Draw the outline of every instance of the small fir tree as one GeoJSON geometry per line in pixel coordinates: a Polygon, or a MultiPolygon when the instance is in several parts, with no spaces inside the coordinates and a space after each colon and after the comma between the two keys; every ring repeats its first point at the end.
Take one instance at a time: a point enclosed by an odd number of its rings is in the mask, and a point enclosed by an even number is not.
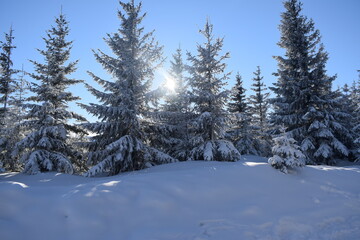
{"type": "Polygon", "coordinates": [[[300,148],[296,143],[296,140],[290,137],[288,133],[285,132],[285,128],[282,128],[280,136],[274,138],[274,145],[272,149],[272,153],[273,155],[268,161],[271,166],[279,170],[284,173],[288,173],[288,170],[291,170],[295,168],[302,167],[305,165],[305,156],[302,152],[300,148]]]}
{"type": "Polygon", "coordinates": [[[175,159],[147,145],[148,137],[144,128],[148,129],[153,122],[149,122],[150,109],[147,99],[157,62],[161,59],[162,49],[154,39],[153,32],[145,33],[141,24],[146,14],[141,13],[142,4],[135,5],[134,0],[128,3],[120,2],[122,9],[117,12],[121,22],[120,27],[116,33],[110,34],[104,39],[115,56],[108,55],[99,50],[94,53],[97,61],[111,74],[113,81],[104,80],[91,73],[89,73],[98,84],[105,88],[105,93],[87,84],[87,87],[92,94],[97,97],[102,104],[80,105],[90,113],[99,118],[102,122],[90,123],[83,125],[94,134],[90,142],[85,144],[89,152],[88,157],[88,164],[94,166],[84,175],[93,176],[102,173],[112,175],[122,172],[141,169],[156,164],[174,162],[175,159]]]}
{"type": "Polygon", "coordinates": [[[228,95],[228,91],[223,90],[224,85],[229,77],[230,73],[225,73],[226,63],[225,65],[224,60],[230,57],[228,52],[223,55],[220,55],[223,45],[223,39],[214,39],[212,32],[214,26],[207,21],[204,29],[199,32],[204,36],[206,40],[204,44],[197,47],[198,53],[196,57],[188,52],[188,61],[192,64],[188,67],[190,75],[189,82],[192,89],[191,99],[194,104],[194,117],[191,121],[191,131],[192,135],[190,141],[192,145],[192,149],[190,153],[191,159],[211,161],[213,160],[222,161],[236,161],[240,159],[240,154],[230,141],[224,139],[226,131],[228,127],[228,119],[224,107],[228,95]]]}
{"type": "Polygon", "coordinates": [[[85,121],[85,119],[77,114],[68,110],[68,103],[72,101],[81,99],[66,91],[68,87],[82,81],[66,77],[76,70],[77,61],[66,63],[69,59],[72,42],[65,39],[69,32],[68,22],[62,13],[55,19],[56,25],[47,32],[47,37],[43,38],[46,45],[46,50],[38,50],[41,55],[45,57],[45,63],[41,63],[34,61],[30,61],[35,65],[35,72],[29,75],[40,83],[33,83],[31,90],[35,95],[26,99],[30,102],[23,105],[30,110],[25,117],[25,122],[21,125],[29,132],[26,137],[16,144],[16,147],[13,153],[14,156],[21,155],[21,159],[25,163],[24,172],[30,174],[34,174],[44,171],[57,171],[71,174],[74,172],[72,163],[80,155],[70,141],[70,134],[76,134],[84,132],[79,126],[69,123],[70,119],[85,121]]]}

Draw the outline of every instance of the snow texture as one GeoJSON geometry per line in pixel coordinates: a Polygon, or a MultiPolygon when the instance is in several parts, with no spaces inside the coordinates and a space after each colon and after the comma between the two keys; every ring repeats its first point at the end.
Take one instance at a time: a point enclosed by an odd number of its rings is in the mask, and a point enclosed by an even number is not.
{"type": "Polygon", "coordinates": [[[31,176],[17,173],[0,173],[0,227],[1,239],[11,240],[30,239],[51,239],[55,240],[100,239],[139,240],[147,239],[168,240],[256,240],[358,240],[360,235],[360,190],[357,184],[360,180],[360,166],[335,167],[329,166],[308,166],[293,174],[282,174],[270,167],[262,157],[242,156],[243,161],[233,162],[220,162],[190,161],[163,165],[135,172],[124,173],[116,176],[96,178],[85,178],[77,176],[50,172],[31,176]]]}

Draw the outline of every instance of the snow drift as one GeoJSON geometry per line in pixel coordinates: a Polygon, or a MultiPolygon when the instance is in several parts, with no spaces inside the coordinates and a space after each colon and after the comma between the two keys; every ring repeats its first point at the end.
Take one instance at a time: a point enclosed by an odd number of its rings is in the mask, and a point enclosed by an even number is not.
{"type": "Polygon", "coordinates": [[[340,167],[318,166],[308,166],[296,173],[286,175],[270,167],[263,158],[244,155],[241,162],[182,162],[163,165],[140,171],[103,178],[88,178],[56,173],[45,173],[32,176],[12,173],[0,173],[0,239],[12,240],[19,239],[138,239],[191,240],[216,239],[220,240],[259,239],[278,240],[325,239],[354,240],[360,238],[360,166],[340,167]]]}

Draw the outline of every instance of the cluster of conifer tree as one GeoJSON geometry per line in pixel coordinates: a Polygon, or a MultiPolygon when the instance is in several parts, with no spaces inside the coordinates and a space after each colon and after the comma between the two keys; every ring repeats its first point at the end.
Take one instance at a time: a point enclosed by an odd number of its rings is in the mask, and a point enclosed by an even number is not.
{"type": "Polygon", "coordinates": [[[163,60],[162,48],[155,39],[152,31],[146,32],[141,24],[145,14],[141,12],[142,5],[131,0],[127,3],[120,2],[121,8],[118,12],[120,26],[116,33],[107,35],[105,40],[112,52],[111,56],[100,50],[94,51],[95,58],[110,75],[108,80],[100,78],[93,72],[88,73],[102,88],[95,87],[84,83],[89,91],[99,100],[95,103],[78,105],[98,118],[98,122],[87,122],[85,118],[69,110],[69,102],[81,100],[68,91],[69,86],[83,82],[68,76],[76,70],[77,61],[68,62],[73,42],[66,40],[69,30],[69,24],[62,12],[44,39],[46,48],[38,51],[44,58],[43,63],[32,61],[35,72],[26,74],[34,80],[29,83],[25,80],[24,71],[14,70],[11,58],[14,49],[12,28],[1,45],[0,104],[0,168],[12,171],[23,171],[30,174],[46,171],[58,171],[68,173],[85,173],[86,177],[101,174],[115,175],[121,172],[141,169],[154,165],[179,161],[198,160],[239,161],[242,153],[270,157],[268,163],[284,172],[291,168],[308,164],[335,164],[335,159],[359,160],[360,150],[360,79],[352,85],[333,90],[332,84],[336,76],[328,76],[325,69],[328,56],[321,42],[319,31],[315,29],[313,21],[301,14],[302,4],[297,0],[287,0],[280,25],[281,39],[278,45],[286,51],[285,55],[274,57],[278,62],[277,81],[270,89],[274,95],[271,99],[258,66],[254,74],[252,87],[253,95],[247,96],[240,73],[235,76],[236,84],[230,91],[224,88],[231,76],[226,67],[226,60],[230,57],[229,53],[222,54],[224,39],[213,36],[213,26],[208,20],[201,32],[205,42],[198,44],[196,55],[189,52],[184,56],[181,49],[177,49],[171,61],[169,73],[176,86],[172,93],[164,89],[150,90],[155,70],[163,60]]]}

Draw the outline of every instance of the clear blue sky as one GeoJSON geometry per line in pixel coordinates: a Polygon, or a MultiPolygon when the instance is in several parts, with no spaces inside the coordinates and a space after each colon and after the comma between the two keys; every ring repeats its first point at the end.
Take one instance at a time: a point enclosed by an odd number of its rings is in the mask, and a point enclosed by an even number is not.
{"type": "MultiPolygon", "coordinates": [[[[238,70],[243,77],[246,89],[250,87],[252,75],[258,64],[262,70],[267,87],[277,80],[271,74],[276,71],[277,63],[271,56],[283,54],[283,50],[277,46],[280,36],[278,28],[280,21],[280,13],[284,11],[282,0],[224,0],[220,1],[204,0],[143,0],[143,11],[147,12],[147,16],[143,23],[146,31],[155,30],[155,35],[160,44],[164,45],[164,57],[168,58],[163,68],[168,68],[171,57],[180,43],[182,50],[196,53],[196,43],[202,43],[203,39],[197,31],[203,27],[207,16],[214,25],[215,36],[224,37],[224,51],[230,51],[231,57],[228,61],[228,70],[233,72],[232,78],[229,82],[230,88],[234,83],[233,78],[238,70]]],[[[79,59],[78,71],[72,76],[93,84],[92,80],[85,72],[89,70],[98,75],[108,78],[94,58],[91,49],[100,49],[108,53],[109,49],[102,39],[106,34],[115,32],[120,24],[116,12],[120,7],[117,0],[0,0],[0,33],[7,32],[12,23],[14,29],[15,43],[17,47],[13,56],[15,67],[20,68],[23,63],[26,71],[33,71],[33,66],[27,59],[44,61],[35,48],[44,49],[45,44],[42,38],[47,30],[54,24],[54,19],[60,12],[61,5],[65,14],[70,23],[71,30],[68,40],[74,40],[72,55],[72,60],[79,59]]],[[[350,84],[359,77],[356,70],[360,68],[360,0],[303,0],[304,14],[314,20],[316,28],[320,30],[325,48],[329,53],[330,58],[327,67],[329,75],[338,74],[334,87],[346,83],[350,84]]],[[[82,86],[78,86],[72,89],[82,98],[84,103],[93,102],[93,98],[82,86]]],[[[158,84],[162,81],[161,76],[157,75],[154,83],[158,84]]],[[[3,33],[0,39],[4,39],[3,33]]]]}

